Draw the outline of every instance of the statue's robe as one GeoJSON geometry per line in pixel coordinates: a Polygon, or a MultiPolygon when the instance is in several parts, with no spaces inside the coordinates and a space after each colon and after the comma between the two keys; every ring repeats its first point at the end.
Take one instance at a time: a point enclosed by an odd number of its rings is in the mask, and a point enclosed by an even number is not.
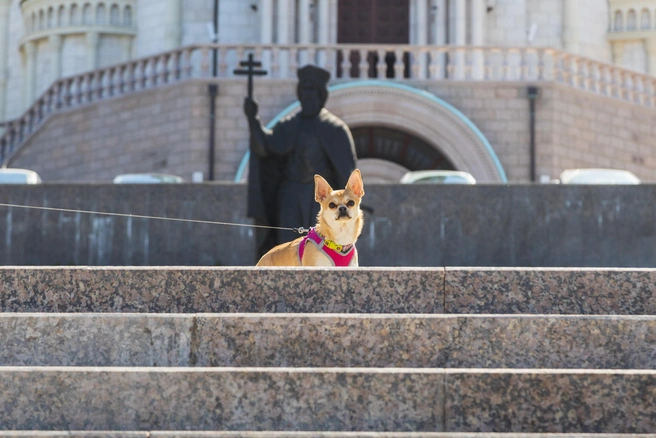
{"type": "MultiPolygon", "coordinates": [[[[326,109],[323,109],[315,119],[304,120],[301,113],[285,118],[275,125],[271,133],[266,136],[266,146],[251,143],[248,192],[248,216],[255,219],[256,224],[280,227],[307,227],[314,226],[320,205],[314,200],[314,184],[313,175],[317,173],[322,175],[334,189],[343,189],[356,165],[356,154],[353,139],[347,125],[326,109]],[[300,165],[294,156],[298,148],[311,147],[317,148],[317,144],[323,151],[324,160],[311,168],[296,168],[300,165]],[[289,172],[299,174],[309,175],[312,177],[301,182],[288,181],[289,172]]],[[[276,230],[258,229],[256,235],[257,252],[259,257],[274,246],[297,237],[293,232],[276,230]]]]}

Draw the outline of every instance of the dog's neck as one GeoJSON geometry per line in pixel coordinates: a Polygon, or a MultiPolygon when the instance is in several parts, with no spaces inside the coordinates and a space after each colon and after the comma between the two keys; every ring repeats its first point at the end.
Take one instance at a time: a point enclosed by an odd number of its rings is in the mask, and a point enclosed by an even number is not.
{"type": "Polygon", "coordinates": [[[321,216],[315,229],[318,234],[326,240],[330,240],[339,245],[350,245],[355,243],[362,229],[363,221],[362,212],[360,212],[358,216],[350,220],[336,223],[335,226],[330,226],[321,216]]]}

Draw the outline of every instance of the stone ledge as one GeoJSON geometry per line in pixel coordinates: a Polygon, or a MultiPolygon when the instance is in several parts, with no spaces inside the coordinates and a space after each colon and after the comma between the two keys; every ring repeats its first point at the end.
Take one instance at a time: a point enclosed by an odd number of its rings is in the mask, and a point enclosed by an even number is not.
{"type": "Polygon", "coordinates": [[[593,314],[656,315],[656,269],[502,268],[349,268],[345,269],[295,268],[262,269],[249,267],[203,268],[168,267],[164,268],[116,268],[0,267],[0,312],[129,312],[152,313],[386,313],[593,314]]]}
{"type": "Polygon", "coordinates": [[[656,419],[653,415],[656,386],[656,371],[568,370],[439,369],[291,368],[148,369],[144,368],[0,367],[0,426],[5,429],[107,430],[225,430],[366,431],[535,432],[647,433],[656,430],[656,419]]]}
{"type": "Polygon", "coordinates": [[[392,367],[423,368],[553,368],[654,369],[656,362],[656,316],[565,316],[415,315],[299,314],[187,314],[165,315],[141,314],[0,314],[0,366],[97,366],[206,367],[392,367]]]}

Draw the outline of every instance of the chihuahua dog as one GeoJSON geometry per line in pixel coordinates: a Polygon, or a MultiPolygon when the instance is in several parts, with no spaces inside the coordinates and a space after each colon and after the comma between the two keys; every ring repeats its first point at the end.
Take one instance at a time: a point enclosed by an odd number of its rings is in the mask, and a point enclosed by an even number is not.
{"type": "Polygon", "coordinates": [[[277,246],[270,250],[258,261],[257,266],[358,266],[358,258],[355,243],[363,228],[363,214],[360,208],[361,199],[364,194],[363,183],[360,170],[356,169],[350,174],[345,190],[334,190],[323,177],[315,174],[315,199],[321,206],[315,227],[310,229],[308,235],[277,246]]]}

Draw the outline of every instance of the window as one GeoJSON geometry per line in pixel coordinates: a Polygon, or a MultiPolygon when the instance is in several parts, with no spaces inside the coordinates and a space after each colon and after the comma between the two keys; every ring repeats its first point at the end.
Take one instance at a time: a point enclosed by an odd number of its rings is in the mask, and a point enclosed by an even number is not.
{"type": "Polygon", "coordinates": [[[615,12],[614,17],[614,23],[613,27],[614,31],[622,31],[624,30],[623,21],[623,16],[622,12],[618,10],[618,11],[615,12]]]}

